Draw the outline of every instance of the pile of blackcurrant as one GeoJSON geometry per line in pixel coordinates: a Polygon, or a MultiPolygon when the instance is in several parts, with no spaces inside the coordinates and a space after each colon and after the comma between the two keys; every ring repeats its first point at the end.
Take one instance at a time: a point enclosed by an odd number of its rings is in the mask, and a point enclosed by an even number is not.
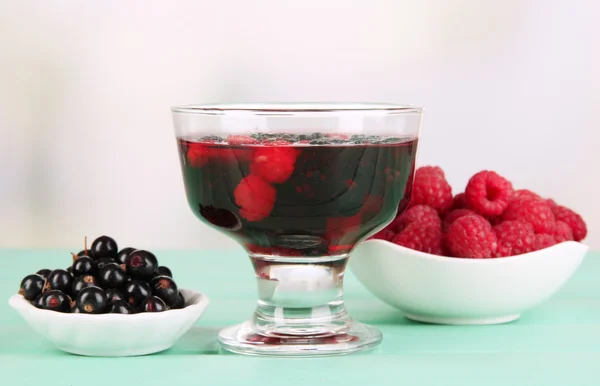
{"type": "Polygon", "coordinates": [[[106,313],[133,314],[143,312],[159,312],[175,309],[185,308],[184,299],[173,279],[170,269],[164,266],[159,266],[156,256],[149,251],[132,248],[124,248],[119,251],[116,241],[109,236],[102,236],[93,241],[90,250],[86,248],[73,256],[73,264],[65,269],[41,269],[35,274],[26,276],[22,281],[18,293],[38,308],[66,313],[101,314],[106,313]]]}

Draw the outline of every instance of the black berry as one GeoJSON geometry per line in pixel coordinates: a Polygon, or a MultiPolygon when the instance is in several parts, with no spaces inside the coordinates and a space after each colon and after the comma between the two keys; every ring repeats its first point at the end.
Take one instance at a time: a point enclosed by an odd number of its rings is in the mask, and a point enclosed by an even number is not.
{"type": "Polygon", "coordinates": [[[126,269],[129,274],[135,277],[144,279],[148,279],[152,277],[156,271],[158,264],[157,258],[150,252],[143,250],[137,250],[129,254],[129,255],[126,259],[126,269]]]}
{"type": "Polygon", "coordinates": [[[104,266],[108,264],[115,263],[117,262],[116,259],[107,257],[102,257],[104,258],[97,259],[96,262],[96,267],[98,270],[104,266]]]}
{"type": "Polygon", "coordinates": [[[181,292],[180,293],[179,291],[177,300],[175,303],[171,308],[174,309],[181,309],[185,307],[185,300],[181,292]]]}
{"type": "Polygon", "coordinates": [[[47,278],[51,271],[52,270],[46,269],[42,269],[38,271],[37,270],[36,274],[41,276],[45,279],[47,278]]]}
{"type": "Polygon", "coordinates": [[[99,268],[97,275],[101,286],[105,288],[121,288],[127,281],[127,276],[125,272],[122,267],[115,263],[109,263],[99,268]]]}
{"type": "Polygon", "coordinates": [[[87,252],[84,248],[84,250],[79,251],[77,255],[81,257],[82,256],[94,257],[91,250],[87,250],[87,252]]]}
{"type": "Polygon", "coordinates": [[[44,290],[57,290],[69,293],[71,289],[73,278],[71,274],[67,270],[59,269],[55,269],[49,274],[45,285],[44,290]]]}
{"type": "Polygon", "coordinates": [[[133,310],[131,306],[126,302],[122,300],[120,300],[116,302],[110,307],[109,313],[126,314],[133,314],[133,310]]]}
{"type": "Polygon", "coordinates": [[[140,305],[140,312],[162,312],[167,310],[168,309],[166,305],[163,300],[155,296],[151,296],[143,301],[140,305]]]}
{"type": "Polygon", "coordinates": [[[124,290],[123,294],[127,302],[131,305],[135,307],[139,306],[143,301],[151,295],[151,288],[147,283],[136,280],[132,280],[126,284],[124,290]]]}
{"type": "Polygon", "coordinates": [[[152,289],[153,294],[163,300],[167,306],[172,307],[177,301],[179,291],[176,284],[173,279],[167,276],[157,276],[150,281],[150,285],[152,289]]]}
{"type": "Polygon", "coordinates": [[[136,250],[135,248],[127,247],[128,248],[123,248],[117,255],[116,259],[119,264],[125,264],[127,256],[132,252],[136,250]]]}
{"type": "Polygon", "coordinates": [[[82,289],[79,293],[76,300],[76,306],[81,313],[94,314],[98,314],[106,312],[107,303],[106,295],[102,289],[98,287],[95,286],[82,289]]]}
{"type": "Polygon", "coordinates": [[[160,266],[157,268],[156,275],[159,276],[167,276],[173,278],[173,276],[171,271],[168,267],[164,266],[160,266]]]}
{"type": "Polygon", "coordinates": [[[45,294],[43,293],[34,298],[36,299],[32,301],[31,300],[31,304],[35,306],[37,308],[43,308],[43,304],[42,302],[45,294]]]}
{"type": "Polygon", "coordinates": [[[92,258],[87,256],[81,256],[76,259],[73,263],[72,268],[72,272],[73,276],[88,275],[92,275],[95,273],[96,267],[92,258]]]}
{"type": "Polygon", "coordinates": [[[113,288],[110,288],[105,291],[106,293],[108,304],[111,305],[119,301],[123,301],[125,300],[124,296],[122,292],[118,290],[113,288]]]}
{"type": "Polygon", "coordinates": [[[50,290],[44,294],[41,300],[41,304],[43,309],[66,313],[70,312],[71,304],[71,299],[63,292],[59,290],[50,290]]]}
{"type": "Polygon", "coordinates": [[[100,236],[92,242],[91,248],[92,254],[95,259],[98,259],[104,257],[110,257],[115,258],[118,252],[118,246],[115,240],[110,237],[106,236],[100,236]]]}
{"type": "Polygon", "coordinates": [[[90,275],[82,275],[76,277],[73,281],[71,292],[72,296],[77,297],[80,291],[85,288],[94,286],[98,286],[97,280],[94,276],[90,275]]]}
{"type": "Polygon", "coordinates": [[[21,282],[20,287],[18,293],[20,294],[26,299],[30,301],[36,299],[37,296],[42,293],[43,287],[44,289],[45,280],[42,276],[35,274],[26,276],[21,282]]]}

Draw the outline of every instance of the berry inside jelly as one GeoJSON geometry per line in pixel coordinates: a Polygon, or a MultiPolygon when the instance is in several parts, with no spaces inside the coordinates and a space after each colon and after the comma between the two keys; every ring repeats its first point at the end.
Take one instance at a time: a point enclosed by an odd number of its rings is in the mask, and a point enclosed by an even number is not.
{"type": "Polygon", "coordinates": [[[356,243],[376,228],[394,218],[399,208],[403,209],[409,199],[415,160],[416,139],[357,135],[308,133],[310,134],[269,134],[233,135],[227,138],[216,136],[178,138],[178,142],[187,197],[193,212],[206,223],[227,232],[244,245],[249,252],[264,255],[293,256],[313,256],[342,255],[348,253],[356,243]]]}

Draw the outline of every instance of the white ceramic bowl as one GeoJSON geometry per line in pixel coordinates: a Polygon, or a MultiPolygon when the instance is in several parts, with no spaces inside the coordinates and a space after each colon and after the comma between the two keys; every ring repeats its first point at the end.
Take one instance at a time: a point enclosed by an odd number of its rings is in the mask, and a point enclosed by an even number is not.
{"type": "Polygon", "coordinates": [[[586,245],[576,242],[564,242],[542,250],[516,256],[492,259],[468,259],[444,257],[419,252],[382,240],[369,240],[357,246],[350,260],[351,269],[366,288],[386,303],[404,312],[407,318],[428,323],[461,325],[506,323],[517,319],[522,312],[543,302],[560,289],[579,267],[588,249],[586,245]]]}
{"type": "Polygon", "coordinates": [[[173,310],[157,313],[141,313],[132,315],[110,314],[93,315],[83,314],[69,314],[39,309],[32,305],[20,295],[13,295],[9,300],[9,305],[20,313],[21,315],[34,330],[52,343],[59,349],[70,353],[88,356],[132,356],[150,354],[168,349],[198,320],[209,303],[209,299],[204,295],[195,291],[182,289],[186,307],[182,309],[173,310]]]}

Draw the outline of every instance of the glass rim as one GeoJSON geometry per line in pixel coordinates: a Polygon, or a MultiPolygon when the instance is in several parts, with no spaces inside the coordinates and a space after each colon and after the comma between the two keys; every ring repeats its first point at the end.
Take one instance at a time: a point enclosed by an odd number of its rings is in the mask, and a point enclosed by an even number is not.
{"type": "Polygon", "coordinates": [[[231,114],[256,115],[287,115],[320,114],[355,113],[373,115],[399,115],[422,114],[423,108],[415,106],[391,103],[363,102],[252,102],[250,103],[216,103],[204,104],[176,105],[171,107],[171,113],[179,113],[205,115],[227,115],[231,114]]]}

